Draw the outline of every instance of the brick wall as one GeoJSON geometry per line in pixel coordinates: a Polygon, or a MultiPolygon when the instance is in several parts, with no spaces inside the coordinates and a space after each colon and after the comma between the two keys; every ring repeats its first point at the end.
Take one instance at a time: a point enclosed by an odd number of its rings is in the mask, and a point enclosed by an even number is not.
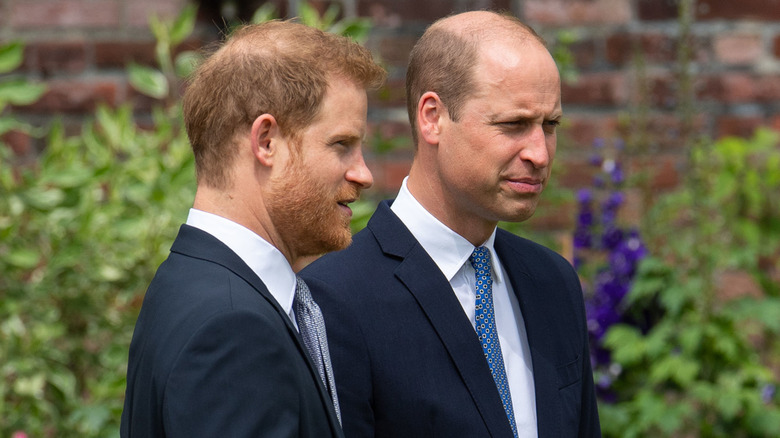
{"type": "MultiPolygon", "coordinates": [[[[371,97],[371,125],[386,139],[409,134],[403,98],[403,78],[409,49],[431,21],[453,11],[484,8],[510,9],[552,42],[562,30],[577,36],[571,47],[579,74],[578,81],[564,84],[563,97],[567,123],[561,133],[561,171],[557,174],[567,187],[587,183],[590,178],[586,158],[595,139],[635,134],[624,123],[637,114],[645,114],[648,128],[647,151],[653,158],[632,164],[651,167],[653,184],[659,191],[678,184],[685,154],[680,148],[676,60],[678,39],[677,0],[356,0],[358,15],[372,17],[375,26],[367,45],[384,60],[390,73],[389,88],[371,97]]],[[[114,106],[131,99],[143,110],[152,104],[129,88],[123,66],[129,61],[152,63],[154,42],[146,26],[148,15],[174,16],[186,0],[0,0],[0,39],[22,38],[27,44],[24,66],[17,73],[48,82],[51,89],[39,102],[27,108],[14,109],[18,116],[34,123],[45,124],[54,113],[75,127],[102,101],[114,106]]],[[[709,136],[748,135],[760,124],[780,128],[780,0],[697,0],[692,35],[696,130],[709,136]]],[[[411,153],[409,147],[389,154],[369,156],[379,190],[394,192],[407,170],[411,153]]],[[[215,17],[202,13],[198,34],[190,46],[216,38],[215,17]]],[[[20,134],[7,138],[19,155],[34,155],[41,146],[20,134]]],[[[218,0],[202,0],[203,10],[215,11],[218,0]]],[[[286,0],[273,1],[284,12],[286,0]]],[[[323,8],[328,2],[320,0],[311,2],[323,8]]],[[[239,2],[239,6],[259,3],[239,2]]]]}

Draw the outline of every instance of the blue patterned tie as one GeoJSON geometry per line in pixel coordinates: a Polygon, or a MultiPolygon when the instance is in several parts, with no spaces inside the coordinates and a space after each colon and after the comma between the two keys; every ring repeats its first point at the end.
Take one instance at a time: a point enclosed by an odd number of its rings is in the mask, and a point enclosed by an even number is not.
{"type": "Polygon", "coordinates": [[[475,328],[480,340],[484,353],[503,404],[504,409],[510,423],[514,437],[518,437],[512,402],[498,336],[496,326],[492,293],[492,284],[490,254],[486,246],[476,247],[470,258],[471,264],[475,270],[476,284],[475,319],[475,328]]]}
{"type": "Polygon", "coordinates": [[[340,409],[329,352],[325,324],[320,308],[313,299],[308,287],[302,278],[296,276],[297,280],[296,290],[293,303],[295,316],[303,342],[323,381],[332,399],[336,414],[341,424],[341,418],[340,409]]]}

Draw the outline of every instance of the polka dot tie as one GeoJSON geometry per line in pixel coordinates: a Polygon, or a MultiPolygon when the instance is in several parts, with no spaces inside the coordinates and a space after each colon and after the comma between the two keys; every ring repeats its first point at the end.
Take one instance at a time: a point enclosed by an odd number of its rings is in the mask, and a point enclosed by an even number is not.
{"type": "Polygon", "coordinates": [[[293,303],[295,316],[303,342],[323,381],[332,399],[335,411],[340,423],[341,421],[340,409],[329,352],[324,321],[320,308],[313,299],[307,284],[298,276],[296,290],[293,303]]]}
{"type": "Polygon", "coordinates": [[[493,302],[490,254],[486,246],[476,247],[470,258],[471,264],[475,270],[476,284],[475,319],[475,328],[481,343],[483,351],[503,404],[504,409],[512,429],[514,437],[518,437],[512,402],[498,336],[496,326],[493,302]]]}

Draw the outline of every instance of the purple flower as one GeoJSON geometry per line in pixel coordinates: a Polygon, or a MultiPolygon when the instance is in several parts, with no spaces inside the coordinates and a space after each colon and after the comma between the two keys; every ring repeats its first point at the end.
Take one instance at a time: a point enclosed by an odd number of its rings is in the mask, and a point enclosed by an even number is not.
{"type": "Polygon", "coordinates": [[[592,211],[584,210],[579,213],[577,222],[579,226],[584,227],[586,228],[591,226],[593,223],[593,215],[592,211]]]}
{"type": "Polygon", "coordinates": [[[766,404],[771,403],[774,398],[776,391],[776,386],[773,384],[764,384],[761,390],[761,395],[762,401],[766,404]]]}
{"type": "Polygon", "coordinates": [[[592,235],[589,229],[581,227],[578,227],[575,231],[573,239],[573,243],[575,248],[583,249],[592,247],[592,235]]]}
{"type": "Polygon", "coordinates": [[[620,228],[613,226],[608,226],[604,232],[602,236],[602,244],[605,249],[611,250],[615,248],[622,242],[623,238],[623,232],[620,228]]]}
{"type": "Polygon", "coordinates": [[[601,167],[603,162],[603,158],[601,155],[597,154],[593,154],[589,157],[588,161],[590,165],[597,167],[601,167]]]}
{"type": "Polygon", "coordinates": [[[590,189],[584,188],[585,189],[580,189],[577,193],[577,199],[579,204],[582,205],[586,205],[588,204],[592,201],[593,195],[590,189]]]}
{"type": "Polygon", "coordinates": [[[624,179],[623,171],[619,165],[616,165],[615,167],[610,174],[613,183],[615,184],[619,184],[623,183],[624,179]]]}
{"type": "Polygon", "coordinates": [[[625,197],[623,193],[619,191],[613,191],[603,203],[603,208],[611,210],[615,210],[620,207],[624,203],[625,197]]]}

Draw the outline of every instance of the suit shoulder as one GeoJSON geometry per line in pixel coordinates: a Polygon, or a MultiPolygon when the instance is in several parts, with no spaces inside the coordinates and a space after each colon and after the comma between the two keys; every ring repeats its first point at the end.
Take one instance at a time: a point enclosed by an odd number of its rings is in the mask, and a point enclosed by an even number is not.
{"type": "Polygon", "coordinates": [[[545,246],[502,229],[498,229],[496,239],[497,245],[505,245],[509,248],[514,251],[522,252],[528,255],[528,258],[535,258],[540,259],[545,262],[551,262],[567,270],[574,270],[570,262],[560,254],[553,250],[545,246]]]}

